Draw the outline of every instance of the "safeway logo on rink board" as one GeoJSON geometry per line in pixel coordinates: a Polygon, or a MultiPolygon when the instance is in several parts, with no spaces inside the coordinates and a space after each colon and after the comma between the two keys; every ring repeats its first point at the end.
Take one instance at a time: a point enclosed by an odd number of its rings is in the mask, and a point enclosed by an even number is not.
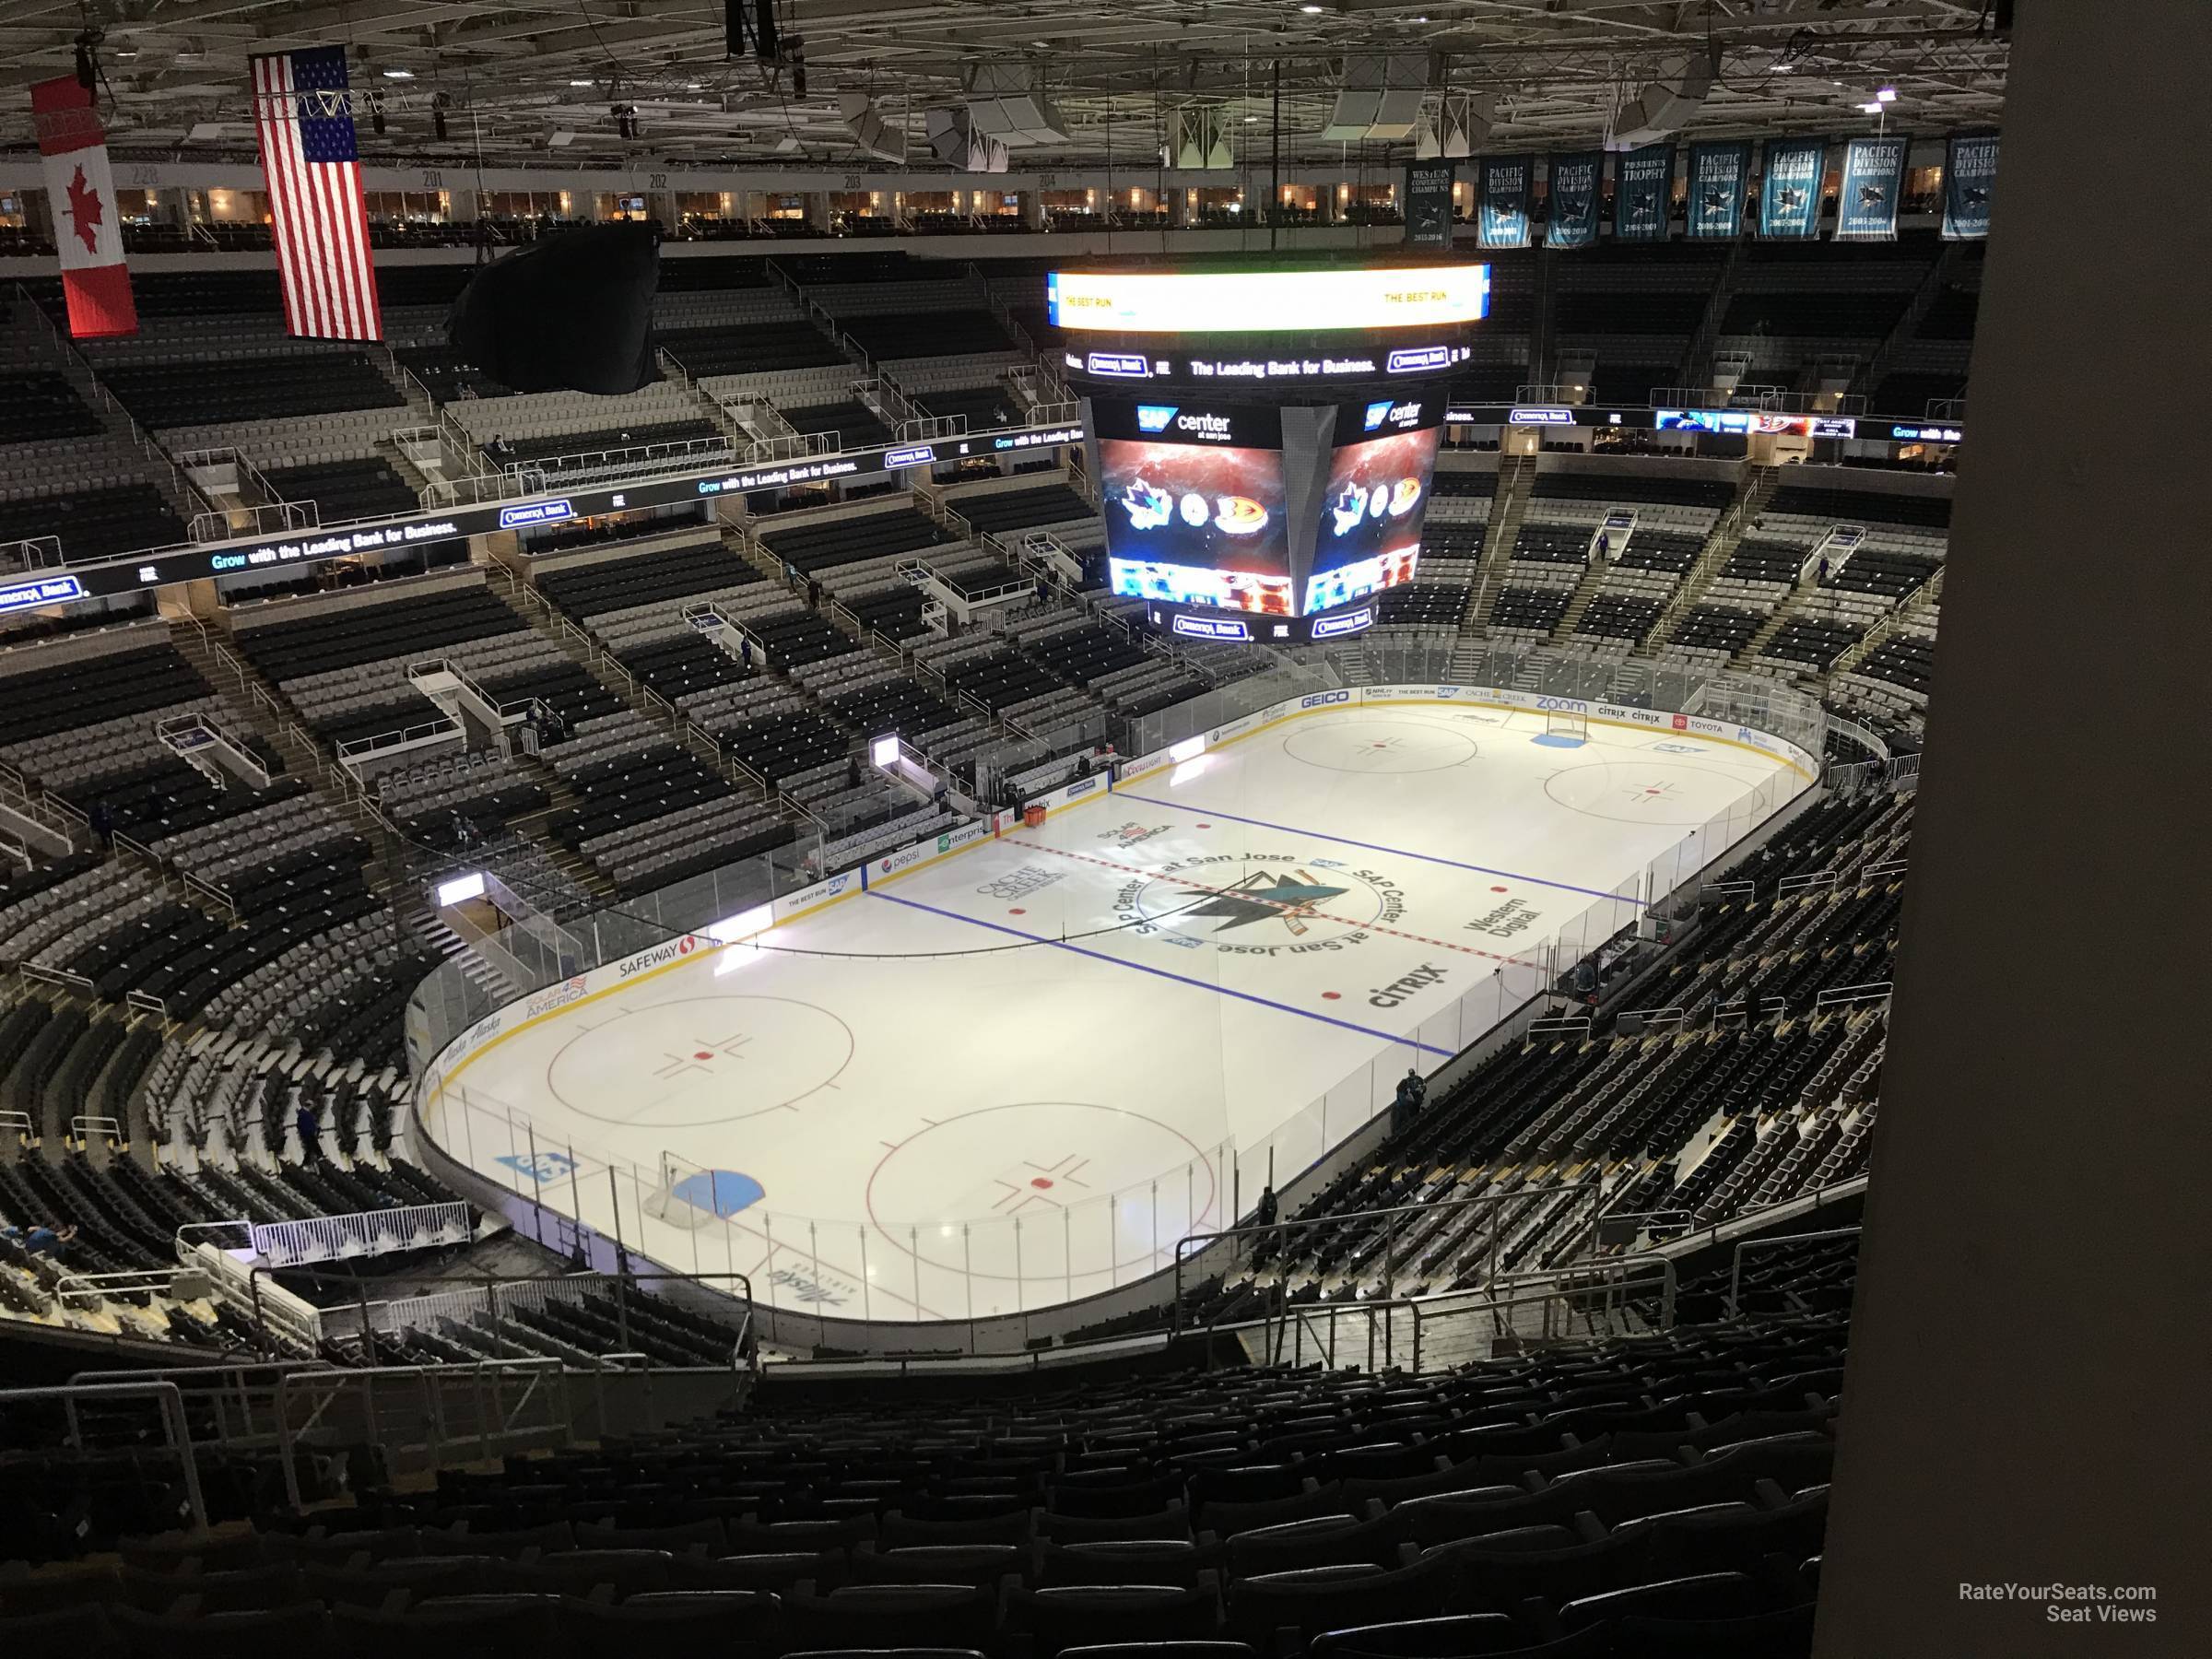
{"type": "Polygon", "coordinates": [[[626,979],[690,954],[698,946],[696,935],[687,934],[624,961],[618,970],[618,979],[626,979]]]}

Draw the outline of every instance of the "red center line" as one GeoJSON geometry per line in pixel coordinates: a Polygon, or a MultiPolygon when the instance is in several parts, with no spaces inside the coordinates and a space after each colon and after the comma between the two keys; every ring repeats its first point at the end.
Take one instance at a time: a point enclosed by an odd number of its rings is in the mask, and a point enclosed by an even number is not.
{"type": "MultiPolygon", "coordinates": [[[[1497,953],[1454,942],[1437,939],[1372,922],[1363,922],[1300,905],[1277,905],[1287,914],[1292,912],[1437,947],[1541,971],[1543,966],[1509,954],[1497,953]]],[[[1003,840],[1050,854],[1065,857],[1140,877],[1175,879],[1192,891],[1219,896],[1231,896],[1264,903],[1274,903],[1264,892],[1243,888],[1216,888],[1198,882],[1166,877],[1163,872],[1131,866],[1099,857],[1007,836],[1003,840]]]]}

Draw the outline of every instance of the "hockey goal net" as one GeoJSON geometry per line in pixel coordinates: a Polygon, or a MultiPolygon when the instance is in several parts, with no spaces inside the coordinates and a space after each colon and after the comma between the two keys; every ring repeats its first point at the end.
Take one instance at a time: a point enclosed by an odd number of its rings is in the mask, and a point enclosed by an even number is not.
{"type": "Polygon", "coordinates": [[[1587,740],[1587,722],[1584,714],[1558,711],[1548,711],[1546,715],[1546,735],[1557,735],[1587,740]]]}

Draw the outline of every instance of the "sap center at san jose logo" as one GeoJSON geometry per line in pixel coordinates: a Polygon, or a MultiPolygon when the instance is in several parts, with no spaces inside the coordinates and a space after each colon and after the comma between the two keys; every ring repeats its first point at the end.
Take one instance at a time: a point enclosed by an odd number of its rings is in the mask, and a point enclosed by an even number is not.
{"type": "Polygon", "coordinates": [[[1224,953],[1273,957],[1341,950],[1365,943],[1403,918],[1405,896],[1394,879],[1382,873],[1329,859],[1287,853],[1226,853],[1176,861],[1123,885],[1113,900],[1116,917],[1135,934],[1184,948],[1212,947],[1224,953]]]}

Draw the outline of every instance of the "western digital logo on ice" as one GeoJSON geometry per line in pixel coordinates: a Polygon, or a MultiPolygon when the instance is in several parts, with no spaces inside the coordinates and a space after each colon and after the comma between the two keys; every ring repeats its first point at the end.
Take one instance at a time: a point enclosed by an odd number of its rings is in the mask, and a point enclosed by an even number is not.
{"type": "Polygon", "coordinates": [[[1148,406],[1139,405],[1136,409],[1137,423],[1140,430],[1148,433],[1157,433],[1164,431],[1178,411],[1175,406],[1148,406]]]}

